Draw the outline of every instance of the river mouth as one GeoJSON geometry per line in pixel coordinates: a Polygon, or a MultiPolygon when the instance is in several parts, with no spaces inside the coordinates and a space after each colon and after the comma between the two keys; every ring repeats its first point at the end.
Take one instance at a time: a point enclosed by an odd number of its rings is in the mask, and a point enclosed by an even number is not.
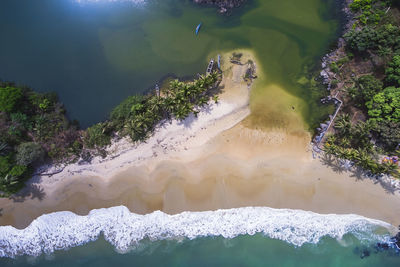
{"type": "MultiPolygon", "coordinates": [[[[56,91],[65,105],[70,118],[79,120],[83,128],[106,118],[113,107],[130,95],[144,92],[150,88],[162,77],[171,72],[182,78],[204,72],[209,59],[225,51],[242,48],[253,49],[262,66],[264,78],[259,89],[255,89],[252,99],[259,101],[265,96],[266,84],[277,84],[290,94],[300,99],[297,109],[308,125],[320,118],[314,114],[326,114],[326,109],[317,105],[318,99],[309,89],[297,83],[298,79],[303,76],[304,66],[322,56],[335,37],[338,23],[330,16],[324,15],[334,6],[333,1],[311,0],[304,1],[300,4],[296,1],[251,1],[243,7],[234,11],[231,16],[219,16],[214,8],[196,6],[189,1],[175,0],[166,1],[150,0],[134,4],[130,1],[88,1],[84,4],[74,0],[53,1],[49,0],[32,1],[18,0],[4,0],[0,5],[0,25],[7,25],[0,28],[0,32],[8,41],[0,43],[0,61],[8,63],[0,65],[0,76],[2,80],[10,80],[44,91],[56,91]],[[198,36],[194,35],[194,28],[201,21],[203,26],[198,36]]],[[[254,105],[257,114],[265,111],[263,106],[254,105]]]]}

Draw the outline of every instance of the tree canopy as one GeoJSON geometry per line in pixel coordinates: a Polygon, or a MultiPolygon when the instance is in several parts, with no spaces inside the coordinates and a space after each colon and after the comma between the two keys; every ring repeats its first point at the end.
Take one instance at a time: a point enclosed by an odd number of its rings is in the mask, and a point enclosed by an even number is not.
{"type": "Polygon", "coordinates": [[[388,68],[386,68],[385,72],[387,76],[386,79],[389,84],[396,86],[400,86],[400,55],[395,55],[392,60],[388,65],[388,68]]]}
{"type": "Polygon", "coordinates": [[[17,103],[22,97],[22,90],[23,89],[14,87],[8,86],[4,87],[0,87],[0,112],[12,112],[14,109],[17,103]]]}
{"type": "Polygon", "coordinates": [[[387,87],[381,92],[375,95],[371,100],[366,103],[366,106],[368,110],[368,114],[372,120],[379,121],[387,120],[393,122],[400,122],[400,89],[393,87],[387,87]]]}
{"type": "Polygon", "coordinates": [[[382,81],[379,80],[372,75],[364,75],[357,79],[355,85],[349,92],[353,99],[358,103],[364,103],[371,100],[377,93],[382,91],[383,85],[382,81]]]}

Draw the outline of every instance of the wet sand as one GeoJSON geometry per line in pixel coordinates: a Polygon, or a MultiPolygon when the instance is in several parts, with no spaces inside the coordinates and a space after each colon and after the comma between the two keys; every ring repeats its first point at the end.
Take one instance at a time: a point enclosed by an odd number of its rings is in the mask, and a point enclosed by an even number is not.
{"type": "MultiPolygon", "coordinates": [[[[16,199],[0,199],[1,214],[0,225],[12,225],[19,228],[24,228],[34,219],[42,214],[57,211],[69,210],[84,216],[92,209],[121,205],[125,205],[133,212],[142,214],[157,210],[173,214],[185,211],[199,211],[250,206],[266,206],[274,208],[302,209],[322,213],[346,214],[351,213],[385,221],[394,225],[400,225],[400,193],[386,188],[374,180],[363,178],[361,174],[342,170],[327,159],[313,159],[310,148],[310,135],[305,129],[300,116],[290,106],[301,106],[301,101],[289,95],[277,85],[261,83],[263,76],[254,86],[264,86],[263,90],[270,95],[270,103],[262,103],[252,102],[252,114],[242,121],[216,135],[203,134],[210,137],[205,143],[195,143],[179,152],[172,152],[165,156],[151,158],[124,167],[116,174],[109,176],[76,175],[51,183],[44,182],[33,186],[29,193],[16,199]],[[258,105],[264,105],[263,113],[258,105]]],[[[239,95],[231,93],[225,97],[233,99],[239,95]]],[[[218,122],[213,126],[218,128],[218,122]]]]}
{"type": "Polygon", "coordinates": [[[56,211],[69,210],[82,215],[87,214],[91,209],[121,205],[127,206],[131,211],[142,214],[157,210],[161,210],[171,214],[189,210],[198,211],[251,206],[266,206],[276,208],[285,208],[309,210],[320,213],[331,213],[342,214],[353,213],[388,222],[394,225],[400,225],[400,196],[398,192],[390,192],[374,181],[367,178],[358,178],[354,173],[337,170],[336,172],[330,167],[323,165],[320,160],[313,160],[307,150],[306,138],[295,136],[286,136],[285,144],[262,144],[266,137],[257,137],[257,133],[240,136],[243,132],[242,126],[237,126],[206,144],[210,153],[192,161],[183,163],[178,160],[164,161],[152,168],[148,166],[133,167],[108,180],[97,177],[76,177],[63,183],[50,195],[45,195],[43,200],[29,198],[22,202],[2,201],[3,215],[0,219],[2,225],[10,224],[20,228],[26,227],[32,220],[41,214],[56,211]],[[221,143],[216,149],[214,143],[221,143]]]}

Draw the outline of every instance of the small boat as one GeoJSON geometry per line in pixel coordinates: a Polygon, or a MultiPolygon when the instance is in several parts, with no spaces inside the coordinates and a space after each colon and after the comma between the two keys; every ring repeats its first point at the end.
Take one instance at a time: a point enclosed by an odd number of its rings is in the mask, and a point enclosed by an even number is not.
{"type": "Polygon", "coordinates": [[[197,36],[202,25],[202,23],[200,23],[196,28],[195,33],[197,36]]]}
{"type": "Polygon", "coordinates": [[[218,55],[218,59],[217,64],[218,64],[218,68],[221,69],[221,57],[222,56],[218,55]]]}

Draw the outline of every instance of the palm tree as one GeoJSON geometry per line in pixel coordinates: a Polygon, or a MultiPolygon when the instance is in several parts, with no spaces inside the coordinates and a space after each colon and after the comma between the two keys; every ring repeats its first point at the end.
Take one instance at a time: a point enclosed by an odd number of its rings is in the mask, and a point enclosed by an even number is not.
{"type": "Polygon", "coordinates": [[[4,186],[10,186],[15,185],[19,182],[18,181],[17,177],[15,177],[9,174],[6,175],[6,176],[1,179],[0,180],[0,184],[4,186]]]}
{"type": "Polygon", "coordinates": [[[376,173],[376,169],[377,165],[376,163],[365,150],[358,150],[358,156],[357,160],[359,161],[356,163],[365,169],[368,169],[372,171],[370,172],[376,173]]]}
{"type": "Polygon", "coordinates": [[[385,162],[381,164],[382,172],[382,173],[391,174],[395,172],[398,168],[398,165],[391,162],[385,162]]]}
{"type": "Polygon", "coordinates": [[[328,154],[330,154],[336,156],[337,156],[337,146],[333,144],[327,143],[326,142],[323,148],[323,151],[328,154]]]}
{"type": "Polygon", "coordinates": [[[350,118],[348,114],[342,114],[337,117],[334,128],[338,130],[340,135],[344,136],[348,136],[350,135],[352,124],[351,126],[350,118]]]}
{"type": "Polygon", "coordinates": [[[341,146],[346,147],[350,147],[351,144],[349,139],[345,137],[343,137],[340,141],[341,146]]]}
{"type": "Polygon", "coordinates": [[[326,142],[330,144],[334,144],[337,140],[337,137],[335,135],[329,134],[329,136],[327,136],[327,140],[326,142]]]}
{"type": "Polygon", "coordinates": [[[8,144],[4,142],[2,143],[0,143],[0,155],[2,155],[2,156],[6,154],[8,149],[8,144]]]}

